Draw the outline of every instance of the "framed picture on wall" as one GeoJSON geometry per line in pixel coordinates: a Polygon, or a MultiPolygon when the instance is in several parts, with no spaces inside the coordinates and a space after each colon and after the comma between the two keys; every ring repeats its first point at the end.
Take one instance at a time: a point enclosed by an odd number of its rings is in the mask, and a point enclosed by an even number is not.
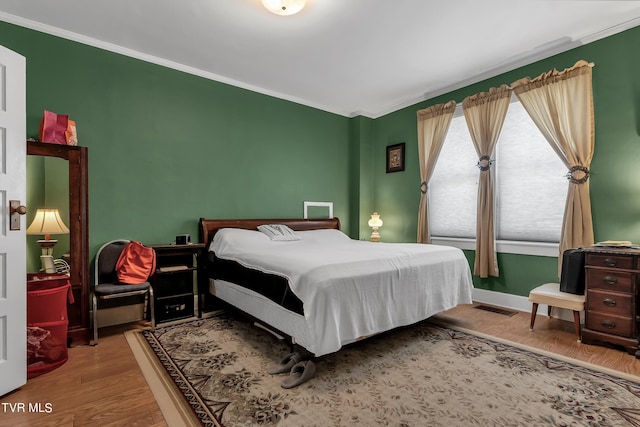
{"type": "Polygon", "coordinates": [[[405,170],[405,142],[397,144],[386,146],[386,173],[397,172],[405,170]]]}

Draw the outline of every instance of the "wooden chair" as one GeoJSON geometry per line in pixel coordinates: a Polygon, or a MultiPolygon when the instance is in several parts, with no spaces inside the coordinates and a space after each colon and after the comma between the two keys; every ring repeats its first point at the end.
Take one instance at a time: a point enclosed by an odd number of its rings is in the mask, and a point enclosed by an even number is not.
{"type": "Polygon", "coordinates": [[[560,287],[559,283],[547,283],[536,288],[531,291],[528,299],[533,303],[531,315],[530,328],[532,331],[533,329],[539,304],[548,304],[548,315],[550,316],[552,307],[564,308],[573,311],[575,327],[579,342],[581,341],[580,312],[584,310],[585,302],[585,296],[568,293],[560,291],[560,287]]]}

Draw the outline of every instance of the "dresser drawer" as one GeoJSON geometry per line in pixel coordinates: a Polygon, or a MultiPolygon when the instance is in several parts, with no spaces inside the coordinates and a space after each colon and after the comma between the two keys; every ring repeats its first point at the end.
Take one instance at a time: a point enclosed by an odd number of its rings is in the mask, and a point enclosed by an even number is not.
{"type": "Polygon", "coordinates": [[[634,319],[627,317],[617,316],[594,311],[592,312],[588,312],[586,318],[586,327],[592,330],[614,335],[625,337],[630,337],[634,331],[634,319]]]}
{"type": "Polygon", "coordinates": [[[633,312],[633,296],[630,294],[624,294],[595,290],[588,290],[586,299],[588,311],[595,311],[606,314],[625,317],[626,316],[633,312]]]}
{"type": "Polygon", "coordinates": [[[635,273],[630,273],[613,270],[604,270],[587,268],[586,277],[586,285],[587,289],[598,289],[610,291],[615,291],[625,293],[633,293],[636,277],[635,273]]]}
{"type": "Polygon", "coordinates": [[[631,269],[635,267],[633,262],[635,258],[628,256],[621,256],[602,254],[596,254],[588,253],[585,261],[586,265],[590,266],[594,266],[610,268],[631,269]]]}

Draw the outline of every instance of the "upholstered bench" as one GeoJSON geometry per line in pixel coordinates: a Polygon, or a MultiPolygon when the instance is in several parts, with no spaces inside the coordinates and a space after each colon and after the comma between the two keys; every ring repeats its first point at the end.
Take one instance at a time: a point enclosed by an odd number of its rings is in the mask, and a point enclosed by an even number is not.
{"type": "Polygon", "coordinates": [[[537,310],[539,304],[548,304],[548,315],[551,316],[551,307],[556,307],[571,310],[573,310],[575,327],[579,343],[581,339],[580,318],[580,312],[584,310],[585,300],[585,296],[568,293],[560,291],[560,287],[559,283],[547,283],[532,290],[529,295],[529,300],[533,303],[531,315],[530,328],[533,331],[537,310]]]}

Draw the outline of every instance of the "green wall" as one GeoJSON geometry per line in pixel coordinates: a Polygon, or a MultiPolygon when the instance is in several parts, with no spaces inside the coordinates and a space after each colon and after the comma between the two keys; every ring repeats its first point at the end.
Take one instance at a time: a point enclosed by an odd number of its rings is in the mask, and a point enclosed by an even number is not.
{"type": "MultiPolygon", "coordinates": [[[[365,224],[373,210],[379,212],[383,218],[382,239],[391,242],[415,242],[420,184],[417,153],[416,110],[453,99],[460,103],[466,96],[528,76],[535,76],[552,68],[563,69],[582,59],[595,62],[593,77],[596,123],[596,148],[592,166],[591,191],[596,240],[614,239],[640,242],[640,169],[636,167],[640,154],[640,85],[636,77],[640,68],[640,27],[635,28],[400,110],[376,119],[358,117],[351,119],[288,102],[5,23],[0,23],[0,43],[27,57],[27,136],[36,137],[43,109],[68,114],[77,121],[79,144],[89,147],[90,201],[90,242],[92,255],[103,242],[116,238],[131,238],[151,244],[171,242],[176,234],[188,233],[197,236],[197,217],[300,217],[303,201],[333,201],[344,228],[353,238],[367,239],[371,231],[365,224]],[[385,146],[401,142],[406,142],[406,171],[385,174],[385,146]]],[[[556,258],[498,254],[501,278],[475,279],[476,287],[523,296],[542,282],[557,280],[556,258]]],[[[472,264],[474,251],[464,252],[472,264]]]]}
{"type": "Polygon", "coordinates": [[[359,116],[352,119],[350,139],[351,143],[350,182],[352,206],[350,223],[359,225],[353,227],[358,231],[351,237],[366,240],[370,238],[371,230],[366,223],[375,209],[373,205],[374,190],[373,185],[373,170],[375,121],[369,118],[359,116]]]}
{"type": "MultiPolygon", "coordinates": [[[[640,57],[638,50],[640,43],[640,26],[618,34],[574,49],[392,113],[377,119],[375,125],[375,143],[374,204],[384,220],[384,226],[380,232],[386,241],[416,241],[417,214],[420,191],[420,182],[417,137],[416,110],[454,99],[458,104],[467,96],[513,82],[525,76],[534,77],[553,68],[560,70],[571,66],[581,58],[595,63],[593,81],[595,119],[595,152],[591,168],[590,186],[595,237],[596,241],[609,239],[616,240],[630,240],[640,244],[640,146],[640,85],[639,81],[640,57]],[[399,142],[406,142],[406,172],[385,174],[385,146],[399,142]]],[[[474,276],[475,285],[479,288],[525,296],[534,287],[545,282],[557,281],[557,258],[501,254],[497,257],[502,276],[498,278],[480,279],[474,276]]],[[[467,251],[468,258],[473,261],[474,251],[467,251]]]]}
{"type": "Polygon", "coordinates": [[[177,71],[6,23],[0,23],[0,43],[27,57],[27,137],[37,137],[40,120],[44,109],[68,115],[77,122],[79,144],[89,148],[90,244],[92,255],[103,242],[116,238],[130,238],[149,244],[172,242],[176,234],[190,233],[197,239],[197,218],[254,217],[302,217],[304,201],[333,201],[335,215],[340,218],[345,231],[350,232],[349,153],[350,119],[177,71]]]}

